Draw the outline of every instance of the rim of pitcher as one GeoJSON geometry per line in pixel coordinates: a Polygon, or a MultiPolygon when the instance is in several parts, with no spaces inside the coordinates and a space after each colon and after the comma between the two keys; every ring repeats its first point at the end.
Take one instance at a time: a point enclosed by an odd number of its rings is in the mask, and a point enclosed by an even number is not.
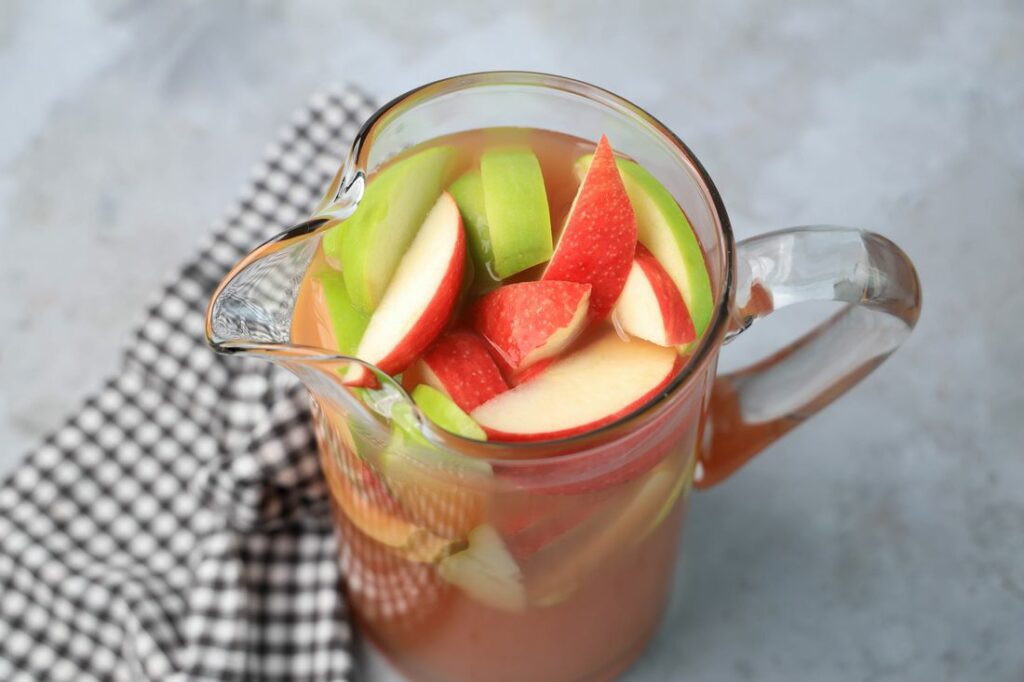
{"type": "MultiPolygon", "coordinates": [[[[482,441],[466,438],[437,427],[432,429],[442,437],[483,451],[512,450],[520,451],[571,445],[591,440],[599,441],[602,436],[642,417],[673,397],[709,360],[727,331],[734,285],[734,264],[735,242],[731,224],[719,191],[703,165],[689,147],[661,121],[634,103],[608,90],[581,80],[543,72],[521,71],[484,71],[457,75],[433,81],[409,90],[385,103],[366,119],[353,139],[347,159],[336,179],[347,185],[349,172],[365,173],[367,157],[377,126],[388,124],[390,117],[403,114],[403,106],[483,85],[523,85],[562,90],[591,100],[600,105],[626,111],[650,126],[674,148],[699,182],[700,189],[712,208],[712,217],[722,240],[724,281],[717,295],[713,318],[698,346],[677,376],[651,399],[614,421],[589,431],[560,438],[532,441],[482,441]]],[[[250,352],[267,355],[289,355],[298,361],[353,362],[373,367],[355,357],[332,353],[327,349],[285,344],[213,342],[211,320],[213,303],[227,282],[251,260],[247,256],[232,268],[215,289],[206,318],[206,341],[219,352],[250,352]]],[[[331,221],[315,217],[303,221],[273,237],[252,253],[324,230],[331,221]]],[[[558,456],[562,462],[577,455],[587,456],[583,447],[580,452],[558,456]]],[[[506,466],[517,462],[506,457],[492,457],[490,461],[501,461],[506,466]]],[[[430,428],[430,423],[409,398],[420,420],[430,428]]],[[[536,465],[537,460],[524,458],[521,463],[536,465]]]]}

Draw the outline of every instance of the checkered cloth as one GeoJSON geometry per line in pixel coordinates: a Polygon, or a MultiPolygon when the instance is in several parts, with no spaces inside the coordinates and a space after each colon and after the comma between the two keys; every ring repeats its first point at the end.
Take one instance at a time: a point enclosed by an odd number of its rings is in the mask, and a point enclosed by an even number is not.
{"type": "Polygon", "coordinates": [[[373,108],[364,96],[351,90],[334,90],[314,97],[269,151],[246,194],[199,256],[185,266],[152,306],[118,373],[0,485],[0,681],[162,680],[331,681],[353,679],[352,634],[338,585],[337,550],[328,515],[304,391],[289,375],[251,359],[218,357],[203,343],[204,310],[215,285],[247,250],[307,215],[343,157],[346,145],[373,108]]]}

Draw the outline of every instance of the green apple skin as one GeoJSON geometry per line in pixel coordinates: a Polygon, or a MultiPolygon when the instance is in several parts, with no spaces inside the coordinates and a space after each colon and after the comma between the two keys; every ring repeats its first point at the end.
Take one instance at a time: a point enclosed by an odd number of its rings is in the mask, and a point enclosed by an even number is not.
{"type": "MultiPolygon", "coordinates": [[[[709,325],[713,313],[714,299],[709,276],[701,247],[689,221],[671,193],[648,171],[634,161],[618,158],[616,162],[636,216],[639,242],[646,246],[666,270],[681,292],[692,319],[698,340],[709,325]]],[[[590,164],[593,155],[585,155],[575,163],[576,177],[582,178],[590,164]]]]}
{"type": "Polygon", "coordinates": [[[425,384],[420,384],[412,391],[412,398],[426,416],[439,426],[462,437],[480,440],[486,440],[486,435],[482,428],[465,412],[461,409],[449,398],[441,392],[434,388],[425,384]]]}
{"type": "Polygon", "coordinates": [[[683,468],[661,509],[642,536],[643,537],[652,532],[666,519],[680,497],[686,501],[692,488],[693,478],[697,461],[697,456],[695,451],[689,455],[689,461],[683,468]]]}
{"type": "Polygon", "coordinates": [[[322,289],[322,294],[335,335],[338,352],[347,355],[353,355],[358,347],[359,342],[369,322],[369,316],[354,305],[349,295],[342,273],[332,270],[324,270],[315,276],[322,289]]]}
{"type": "Polygon", "coordinates": [[[469,248],[469,256],[473,265],[473,270],[480,282],[496,285],[501,281],[495,277],[494,255],[491,244],[485,206],[482,175],[479,170],[471,170],[459,177],[448,189],[459,207],[467,237],[469,248]]]}
{"type": "Polygon", "coordinates": [[[362,312],[371,313],[376,309],[400,261],[441,192],[450,182],[456,158],[456,150],[449,146],[437,146],[417,153],[386,167],[370,180],[355,212],[352,216],[327,232],[323,239],[324,254],[330,262],[339,264],[352,302],[362,312]]]}
{"type": "MultiPolygon", "coordinates": [[[[415,470],[421,468],[437,468],[442,470],[487,477],[492,476],[493,470],[487,461],[455,453],[434,444],[420,431],[420,426],[409,402],[396,402],[391,409],[391,438],[381,454],[381,465],[387,475],[400,475],[403,470],[410,469],[409,476],[424,475],[415,470]],[[414,465],[409,463],[418,460],[414,465]]],[[[435,419],[417,400],[417,404],[428,418],[435,419]]],[[[466,415],[474,428],[481,428],[466,415]]],[[[438,393],[443,398],[450,401],[445,395],[438,393]]],[[[463,434],[451,428],[453,433],[463,434]]],[[[458,409],[452,402],[452,407],[458,409]]],[[[466,437],[478,437],[474,435],[466,437]]]]}
{"type": "Polygon", "coordinates": [[[550,259],[553,252],[552,234],[546,189],[539,161],[531,150],[523,148],[499,148],[482,153],[480,168],[488,233],[493,257],[493,277],[504,279],[550,259]]]}

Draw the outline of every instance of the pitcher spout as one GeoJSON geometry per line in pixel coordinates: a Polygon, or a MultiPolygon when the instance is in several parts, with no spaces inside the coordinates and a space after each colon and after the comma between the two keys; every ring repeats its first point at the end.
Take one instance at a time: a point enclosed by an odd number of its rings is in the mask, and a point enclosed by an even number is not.
{"type": "Polygon", "coordinates": [[[305,385],[320,408],[334,410],[359,423],[370,433],[395,419],[396,415],[419,422],[411,399],[399,383],[373,365],[315,344],[309,338],[296,337],[294,321],[302,303],[303,284],[318,252],[321,234],[335,222],[328,216],[319,215],[296,226],[258,247],[233,268],[216,289],[207,310],[205,329],[208,344],[218,353],[238,355],[271,362],[291,372],[305,385]],[[357,386],[346,380],[354,375],[363,377],[357,386]]]}
{"type": "Polygon", "coordinates": [[[233,267],[216,289],[207,309],[205,330],[208,343],[218,352],[237,352],[244,346],[266,344],[286,345],[291,343],[292,319],[303,278],[316,252],[319,241],[318,234],[326,221],[322,219],[313,219],[303,223],[261,245],[233,267]]]}

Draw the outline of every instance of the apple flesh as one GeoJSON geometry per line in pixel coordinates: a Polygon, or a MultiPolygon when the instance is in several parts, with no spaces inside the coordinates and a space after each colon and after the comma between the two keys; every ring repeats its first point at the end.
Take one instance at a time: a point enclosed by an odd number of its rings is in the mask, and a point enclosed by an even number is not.
{"type": "Polygon", "coordinates": [[[477,305],[473,315],[474,327],[481,336],[488,341],[511,373],[518,373],[542,360],[555,356],[567,347],[584,330],[592,289],[589,284],[549,280],[505,285],[485,295],[477,305]]]}
{"type": "MultiPolygon", "coordinates": [[[[391,437],[379,455],[379,470],[391,493],[410,517],[439,536],[464,539],[469,532],[482,522],[487,502],[485,490],[494,470],[487,461],[462,454],[456,450],[435,444],[421,430],[421,424],[411,404],[404,400],[393,404],[390,417],[392,429],[391,437]]],[[[418,401],[419,408],[429,417],[423,402],[418,401]]]]}
{"type": "Polygon", "coordinates": [[[441,335],[417,364],[414,373],[419,375],[421,381],[440,391],[453,400],[457,407],[468,412],[509,388],[484,342],[477,334],[467,330],[458,330],[441,335]]]}
{"type": "MultiPolygon", "coordinates": [[[[398,374],[410,366],[440,333],[451,315],[462,281],[465,257],[465,241],[460,215],[454,200],[448,193],[443,193],[427,215],[421,228],[398,266],[393,279],[379,305],[371,317],[356,352],[358,358],[375,365],[386,374],[398,374]]],[[[369,373],[365,368],[355,367],[346,374],[346,382],[359,385],[370,380],[369,373]]]]}
{"type": "MultiPolygon", "coordinates": [[[[673,196],[651,173],[635,162],[618,158],[617,164],[636,217],[639,242],[649,249],[673,280],[680,291],[693,322],[696,338],[701,337],[710,323],[714,306],[713,292],[702,249],[688,219],[673,196]]],[[[583,177],[591,164],[592,156],[588,155],[576,161],[575,170],[578,177],[583,177]]]]}
{"type": "Polygon", "coordinates": [[[495,528],[487,524],[482,524],[469,532],[467,548],[442,559],[438,565],[438,573],[444,580],[456,586],[479,603],[501,611],[518,612],[525,610],[527,602],[527,595],[522,571],[495,528]]]}
{"type": "Polygon", "coordinates": [[[687,344],[696,338],[694,327],[680,292],[674,282],[657,260],[643,245],[638,245],[630,274],[612,314],[619,327],[628,334],[665,347],[687,344]]]}
{"type": "Polygon", "coordinates": [[[421,384],[414,389],[412,395],[414,401],[427,418],[442,428],[462,437],[480,440],[486,440],[486,433],[450,398],[431,386],[421,384]]]}
{"type": "Polygon", "coordinates": [[[659,466],[637,481],[624,488],[620,498],[608,507],[539,550],[522,564],[531,577],[528,587],[528,598],[531,603],[543,606],[551,606],[570,598],[598,566],[603,566],[614,556],[626,553],[644,538],[654,519],[658,516],[672,494],[678,475],[667,466],[659,466]]]}
{"type": "Polygon", "coordinates": [[[585,432],[615,421],[640,407],[656,396],[670,381],[678,369],[679,356],[675,349],[665,348],[639,340],[624,341],[613,331],[609,331],[587,345],[553,364],[531,380],[495,397],[471,412],[471,416],[487,433],[492,440],[527,441],[560,438],[585,432]]]}
{"type": "Polygon", "coordinates": [[[552,236],[547,195],[540,164],[535,154],[527,148],[499,148],[482,153],[480,165],[481,182],[487,225],[487,232],[494,264],[485,266],[494,279],[504,279],[548,260],[552,253],[552,236]]]}
{"type": "Polygon", "coordinates": [[[449,184],[456,157],[456,150],[448,145],[425,150],[387,166],[370,179],[356,211],[352,216],[325,234],[322,242],[325,256],[332,264],[341,267],[351,301],[365,313],[372,313],[380,303],[403,257],[441,192],[449,184]]]}
{"type": "Polygon", "coordinates": [[[547,369],[550,365],[554,363],[556,358],[552,357],[539,361],[523,370],[516,372],[510,372],[507,377],[510,387],[514,387],[524,383],[539,375],[547,369]]]}
{"type": "Polygon", "coordinates": [[[606,137],[602,136],[573,202],[557,247],[541,279],[584,283],[592,285],[589,318],[595,321],[604,319],[611,310],[623,289],[631,267],[637,239],[637,228],[635,216],[606,137]]]}
{"type": "Polygon", "coordinates": [[[348,448],[341,448],[337,454],[341,462],[325,452],[321,458],[321,466],[333,500],[341,509],[350,522],[363,533],[378,542],[395,550],[408,560],[419,562],[431,562],[448,553],[455,542],[440,536],[412,522],[375,473],[348,448]]]}

